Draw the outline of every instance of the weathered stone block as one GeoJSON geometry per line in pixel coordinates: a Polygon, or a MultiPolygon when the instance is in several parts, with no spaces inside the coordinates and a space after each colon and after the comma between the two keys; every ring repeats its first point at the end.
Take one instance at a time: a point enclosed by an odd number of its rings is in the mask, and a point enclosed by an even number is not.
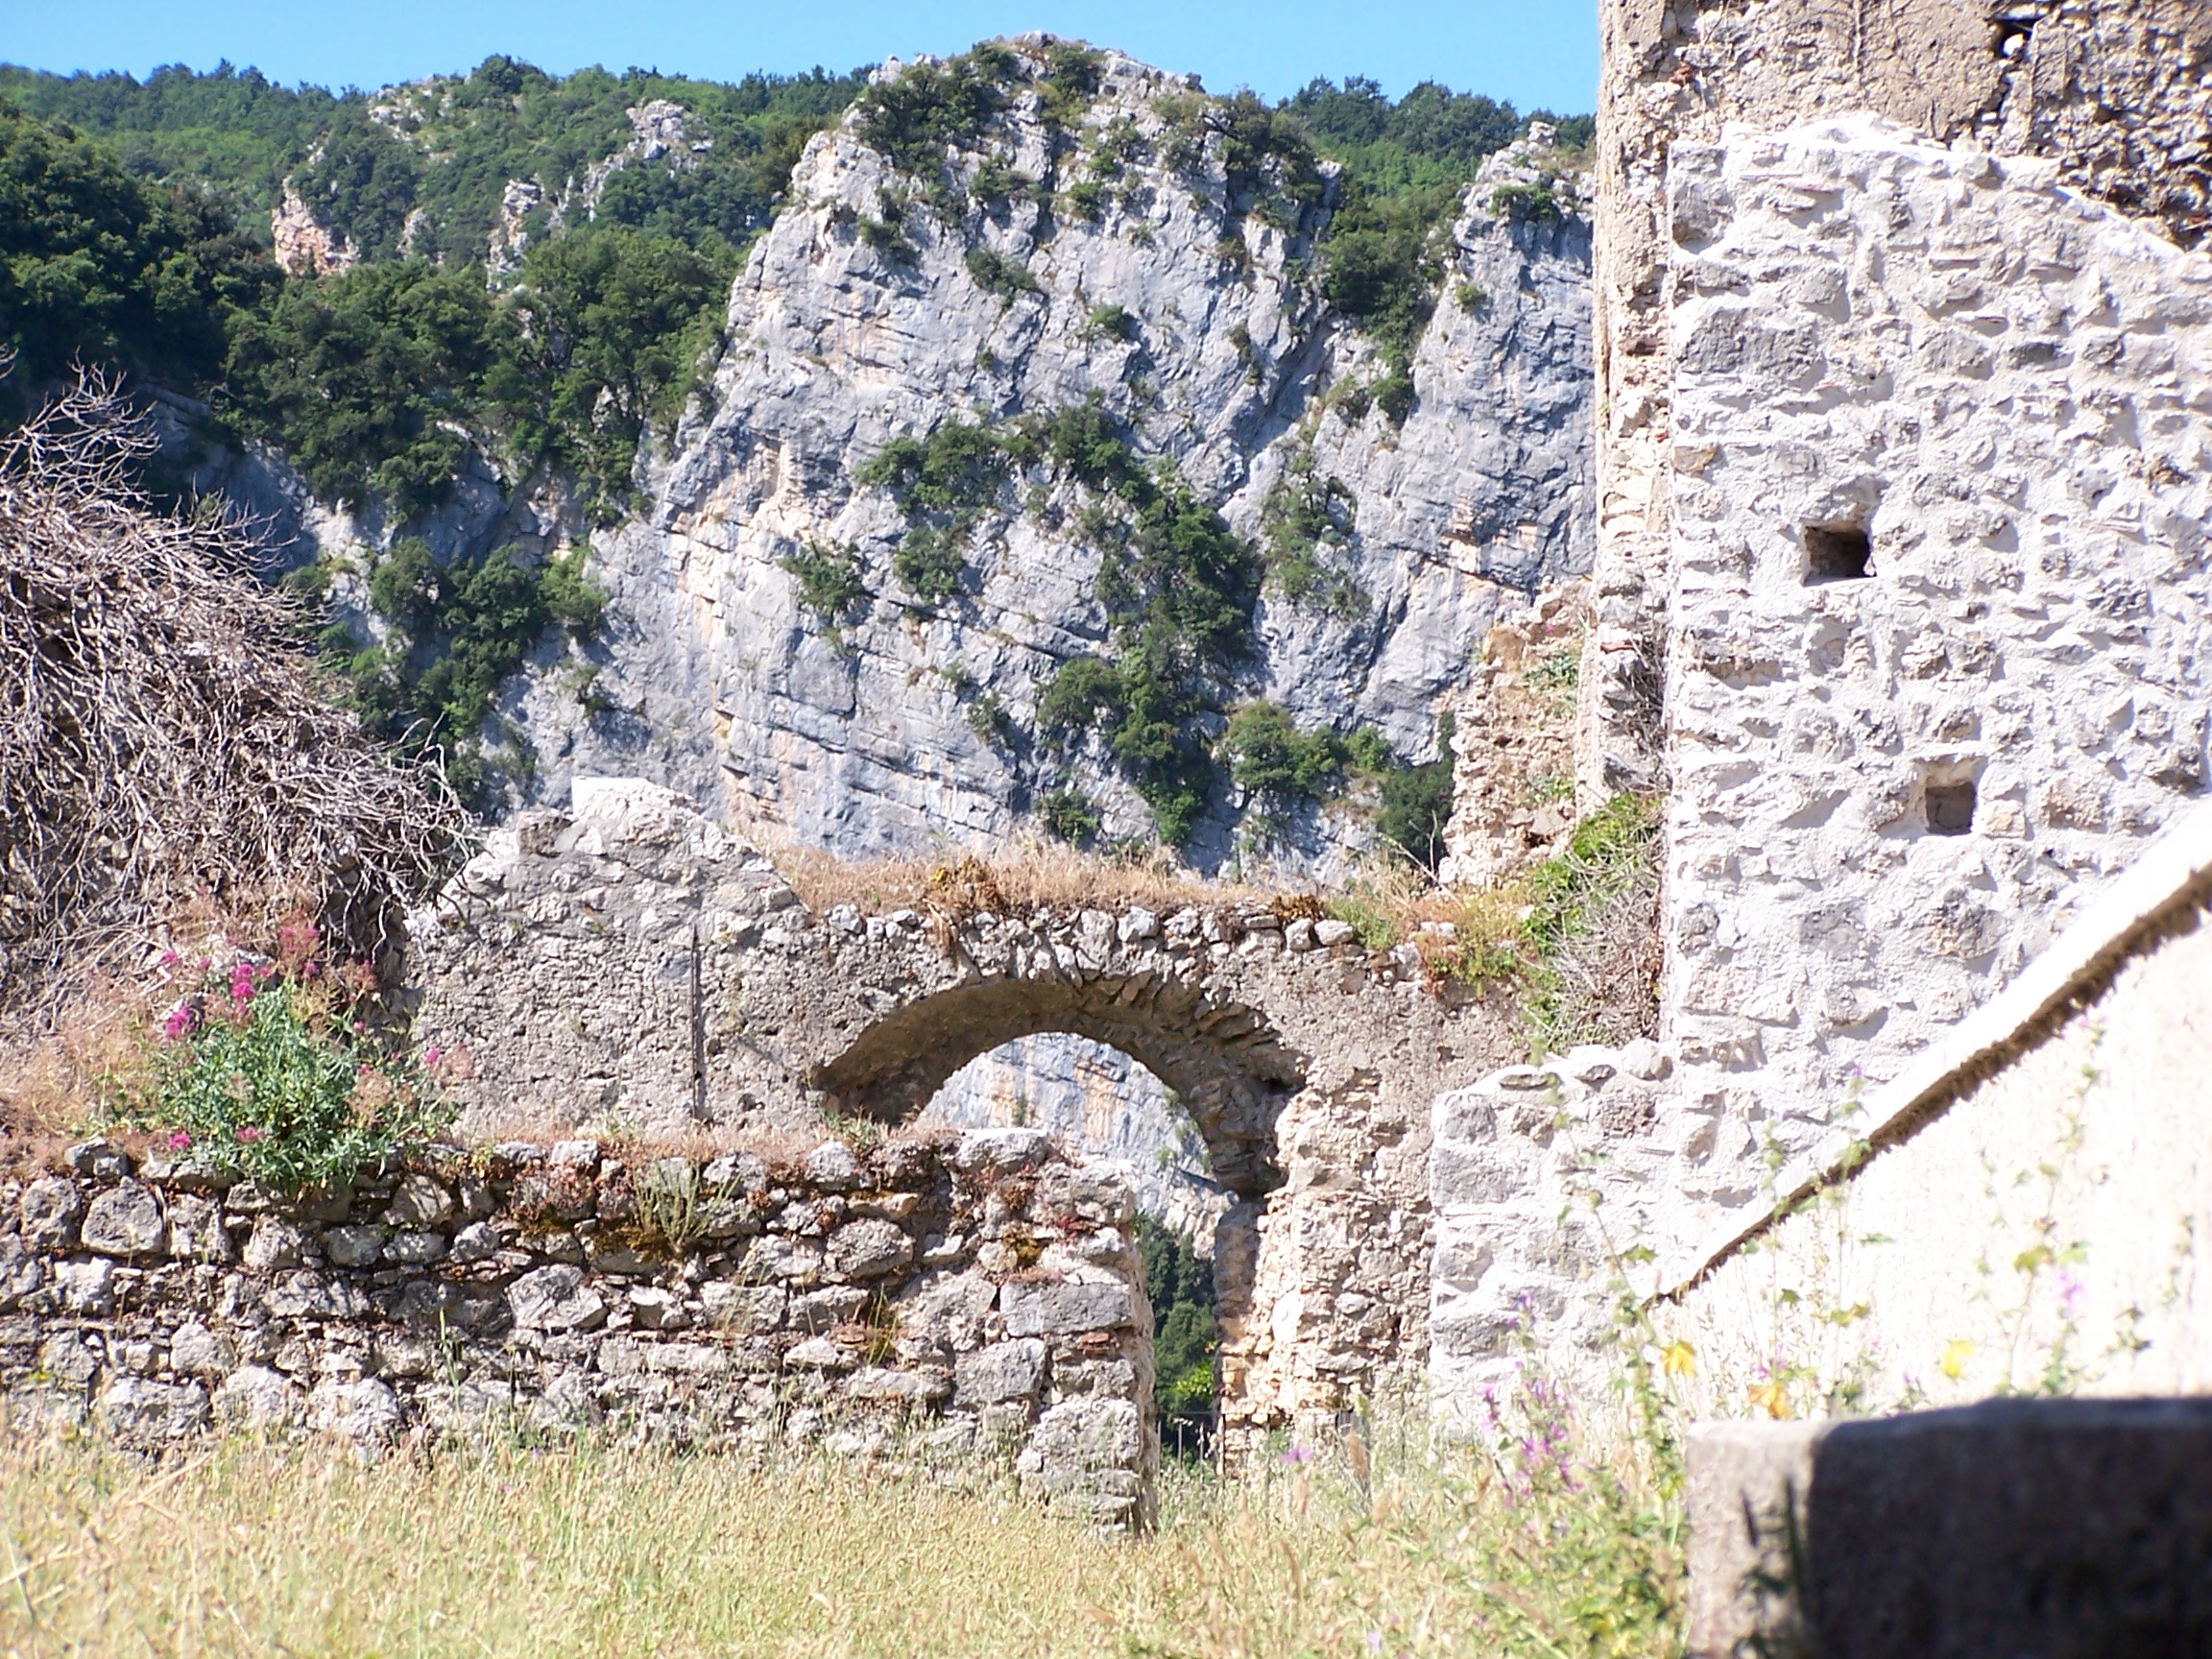
{"type": "Polygon", "coordinates": [[[1008,1284],[1001,1288],[999,1300],[1008,1336],[1031,1336],[1117,1327],[1131,1322],[1133,1308],[1128,1288],[1119,1283],[1044,1285],[1008,1284]]]}
{"type": "Polygon", "coordinates": [[[1698,1657],[1733,1655],[1753,1640],[1794,1644],[1826,1659],[1886,1659],[1908,1653],[1946,1659],[2014,1653],[2056,1659],[2212,1650],[2212,1400],[2006,1401],[1888,1419],[1819,1424],[1712,1424],[1694,1429],[1689,1445],[1691,1563],[1690,1651],[1698,1657]]]}
{"type": "Polygon", "coordinates": [[[93,1199],[84,1212],[80,1233],[84,1248],[116,1257],[129,1258],[156,1253],[166,1241],[166,1223],[160,1199],[153,1190],[133,1180],[126,1180],[93,1199]]]}
{"type": "Polygon", "coordinates": [[[132,1377],[115,1380],[102,1390],[95,1403],[95,1413],[104,1428],[126,1441],[146,1444],[173,1441],[206,1428],[210,1419],[207,1390],[198,1383],[169,1384],[132,1377]]]}
{"type": "Polygon", "coordinates": [[[846,1391],[850,1399],[918,1406],[941,1404],[953,1394],[953,1379],[942,1370],[930,1369],[906,1370],[871,1366],[857,1371],[849,1381],[846,1391]]]}
{"type": "Polygon", "coordinates": [[[557,1263],[524,1275],[507,1288],[507,1300],[516,1324],[525,1329],[554,1332],[594,1329],[605,1317],[605,1303],[596,1291],[584,1284],[582,1272],[574,1266],[557,1263]]]}
{"type": "Polygon", "coordinates": [[[754,1241],[748,1250],[741,1270],[744,1279],[757,1283],[778,1280],[810,1282],[821,1274],[825,1264],[824,1251],[818,1243],[782,1235],[764,1235],[754,1241]]]}
{"type": "Polygon", "coordinates": [[[373,1379],[349,1382],[326,1382],[314,1389],[307,1403],[311,1427],[365,1447],[383,1444],[397,1437],[405,1418],[397,1397],[386,1383],[373,1379]]]}
{"type": "Polygon", "coordinates": [[[1042,1382],[1046,1353],[1046,1344],[1036,1337],[1023,1337],[957,1356],[955,1362],[955,1399],[960,1406],[991,1405],[1034,1398],[1042,1382]]]}
{"type": "Polygon", "coordinates": [[[849,1278],[858,1280],[880,1277],[913,1261],[914,1243],[910,1237],[893,1222],[881,1219],[861,1219],[837,1229],[829,1239],[829,1262],[835,1270],[849,1278]]]}
{"type": "Polygon", "coordinates": [[[236,1251],[222,1221],[221,1208],[214,1200],[193,1193],[171,1191],[168,1200],[168,1253],[175,1258],[225,1265],[236,1260],[236,1251]]]}
{"type": "Polygon", "coordinates": [[[380,1218],[384,1225],[395,1230],[421,1230],[441,1226],[452,1216],[456,1208],[455,1198],[444,1184],[427,1175],[417,1172],[403,1177],[380,1218]]]}
{"type": "Polygon", "coordinates": [[[303,1239],[300,1229],[276,1214],[263,1214],[256,1221],[242,1254],[243,1264],[251,1271],[264,1274],[301,1265],[303,1239]]]}
{"type": "Polygon", "coordinates": [[[374,1264],[380,1258],[388,1234],[384,1227],[373,1225],[333,1227],[325,1231],[321,1239],[324,1252],[335,1265],[352,1268],[367,1267],[374,1264]]]}
{"type": "Polygon", "coordinates": [[[33,1250],[72,1250],[78,1242],[78,1222],[84,1214],[84,1199],[74,1181],[65,1181],[58,1174],[46,1174],[22,1190],[22,1197],[15,1207],[22,1219],[22,1241],[33,1250]]]}
{"type": "Polygon", "coordinates": [[[252,1431],[278,1430],[296,1426],[304,1419],[304,1396],[282,1374],[262,1365],[249,1365],[236,1370],[225,1381],[213,1399],[217,1417],[228,1427],[252,1431]]]}
{"type": "Polygon", "coordinates": [[[721,1282],[711,1282],[699,1287],[702,1307],[707,1324],[739,1335],[773,1331],[782,1323],[788,1294],[781,1286],[744,1286],[721,1282]]]}

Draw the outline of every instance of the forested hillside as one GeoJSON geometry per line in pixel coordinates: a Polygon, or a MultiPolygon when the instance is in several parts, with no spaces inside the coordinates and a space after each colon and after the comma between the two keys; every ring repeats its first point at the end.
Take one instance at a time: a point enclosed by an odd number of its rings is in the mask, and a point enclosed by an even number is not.
{"type": "MultiPolygon", "coordinates": [[[[108,366],[199,402],[205,444],[267,443],[326,501],[371,512],[385,528],[373,568],[297,571],[293,584],[318,604],[350,574],[356,604],[331,613],[322,637],[371,722],[397,739],[441,747],[462,786],[493,806],[515,766],[486,764],[494,693],[549,628],[589,637],[602,602],[580,556],[537,556],[497,541],[454,552],[415,534],[468,477],[489,476],[507,496],[551,492],[583,529],[618,524],[637,509],[639,444],[672,428],[714,371],[731,284],[749,244],[773,219],[805,142],[864,96],[863,128],[881,148],[921,156],[1006,99],[978,54],[956,74],[967,111],[902,103],[913,77],[869,89],[866,73],[752,77],[733,84],[589,69],[561,79],[500,57],[469,73],[366,93],[276,86],[252,70],[60,77],[0,67],[0,341],[16,355],[0,394],[18,412],[79,362],[108,366]]],[[[1442,239],[1467,180],[1527,125],[1511,108],[1427,84],[1397,102],[1358,79],[1315,83],[1278,107],[1245,94],[1208,106],[1236,169],[1240,146],[1319,203],[1328,160],[1342,169],[1315,252],[1318,292],[1383,353],[1373,396],[1402,421],[1412,349],[1443,289],[1442,239]]],[[[1299,765],[1296,748],[1248,719],[1234,738],[1242,766],[1299,765]]],[[[1055,94],[1078,107],[1097,55],[1055,47],[1055,94]]],[[[1052,206],[1070,217],[1095,212],[1100,181],[1073,180],[1052,206]]],[[[1587,119],[1561,123],[1562,142],[1587,141],[1587,119]]]]}

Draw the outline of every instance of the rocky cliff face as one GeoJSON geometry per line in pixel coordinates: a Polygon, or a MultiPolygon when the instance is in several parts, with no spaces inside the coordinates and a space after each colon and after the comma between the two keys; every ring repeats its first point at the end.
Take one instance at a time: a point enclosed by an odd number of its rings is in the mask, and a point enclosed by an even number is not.
{"type": "MultiPolygon", "coordinates": [[[[995,435],[1091,403],[1146,477],[1167,467],[1236,531],[1283,554],[1287,505],[1325,526],[1302,581],[1269,580],[1254,611],[1247,652],[1216,700],[1266,695],[1307,727],[1375,725],[1407,760],[1433,755],[1435,715],[1457,701],[1487,626],[1539,585],[1587,567],[1594,540],[1588,468],[1590,239],[1542,133],[1496,158],[1452,226],[1439,303],[1410,354],[1411,406],[1390,397],[1383,354],[1319,298],[1317,246],[1337,190],[1331,176],[1303,205],[1239,149],[1214,104],[1177,80],[1111,53],[1075,108],[1045,81],[1046,45],[1016,41],[1004,108],[951,142],[935,180],[872,146],[864,109],[813,141],[792,180],[791,201],[736,282],[712,405],[648,464],[651,512],[598,541],[593,569],[613,594],[588,696],[570,673],[537,675],[507,703],[538,750],[537,791],[559,799],[576,774],[645,773],[711,809],[851,856],[993,839],[1022,829],[1049,791],[1073,786],[1097,805],[1105,834],[1152,837],[1152,814],[1096,744],[1062,757],[1038,730],[1037,702],[1062,663],[1116,648],[1099,578],[1129,517],[1126,502],[1032,450],[959,479],[949,514],[866,470],[896,441],[974,426],[995,435]],[[940,561],[916,591],[916,533],[940,561]]],[[[1372,839],[1358,809],[1339,806],[1291,824],[1274,851],[1310,861],[1372,839]]],[[[1190,841],[1202,868],[1268,851],[1240,826],[1234,789],[1217,788],[1190,841]]]]}

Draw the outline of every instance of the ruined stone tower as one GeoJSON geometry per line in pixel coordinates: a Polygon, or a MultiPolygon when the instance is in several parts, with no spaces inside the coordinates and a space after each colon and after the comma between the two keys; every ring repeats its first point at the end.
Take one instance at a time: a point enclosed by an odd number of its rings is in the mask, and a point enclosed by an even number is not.
{"type": "Polygon", "coordinates": [[[1598,1262],[1631,1238],[1647,1291],[1688,1284],[1848,1139],[1859,1104],[2007,984],[2204,788],[2212,590],[2204,536],[2212,503],[2212,260],[2202,253],[2211,8],[2180,3],[1975,4],[1962,0],[1605,0],[1596,245],[1599,538],[1576,770],[1585,805],[1625,788],[1665,793],[1663,1054],[1629,1078],[1602,1055],[1517,1080],[1565,1102],[1583,1134],[1570,1149],[1500,1081],[1439,1108],[1434,1377],[1446,1395],[1488,1373],[1515,1310],[1531,1305],[1595,1343],[1598,1262]],[[1604,1196],[1606,1223],[1547,1221],[1576,1183],[1604,1196]],[[1452,1188],[1474,1156],[1506,1178],[1452,1188]]]}

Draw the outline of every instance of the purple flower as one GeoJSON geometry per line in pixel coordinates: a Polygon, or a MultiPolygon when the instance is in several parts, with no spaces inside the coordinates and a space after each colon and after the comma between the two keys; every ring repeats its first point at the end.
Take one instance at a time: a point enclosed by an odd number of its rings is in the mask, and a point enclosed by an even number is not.
{"type": "Polygon", "coordinates": [[[178,1130],[169,1135],[166,1143],[170,1151],[180,1153],[188,1149],[193,1143],[193,1138],[187,1131],[178,1130]]]}
{"type": "Polygon", "coordinates": [[[1316,1455],[1312,1449],[1299,1444],[1293,1444],[1281,1453],[1281,1461],[1289,1466],[1301,1466],[1314,1460],[1316,1455]]]}
{"type": "Polygon", "coordinates": [[[188,1002],[180,1002],[163,1020],[161,1029],[164,1041],[176,1042],[189,1034],[199,1023],[198,1011],[188,1002]]]}

